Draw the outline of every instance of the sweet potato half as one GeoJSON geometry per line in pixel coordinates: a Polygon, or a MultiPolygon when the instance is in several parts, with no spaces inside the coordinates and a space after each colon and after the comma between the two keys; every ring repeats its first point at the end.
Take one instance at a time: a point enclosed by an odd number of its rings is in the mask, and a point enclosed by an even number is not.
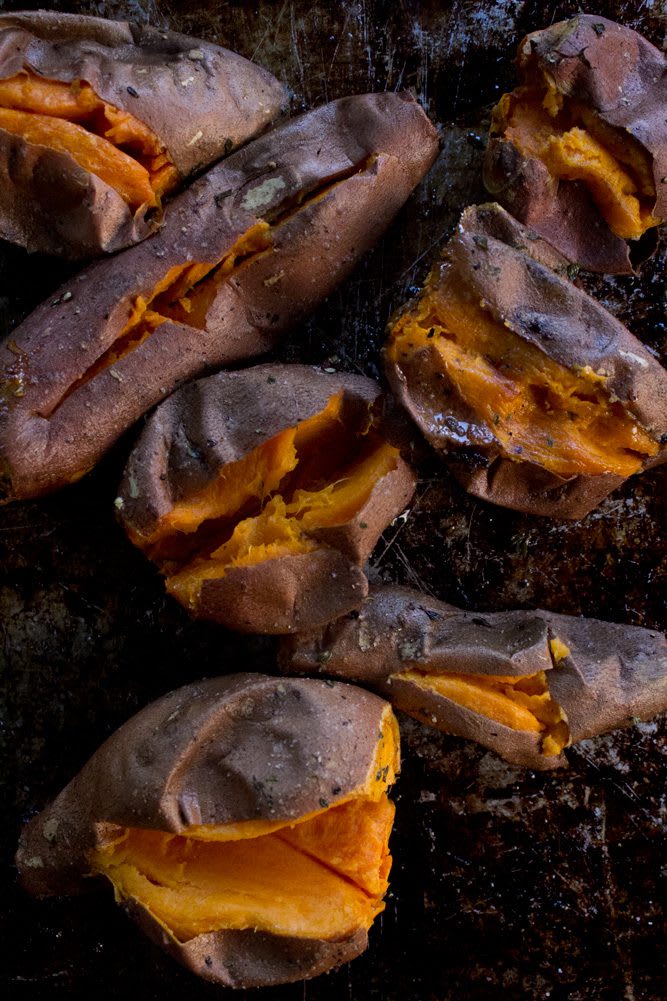
{"type": "Polygon", "coordinates": [[[133,422],[182,383],[219,367],[269,351],[287,328],[309,312],[339,284],[382,233],[437,155],[437,134],[417,103],[409,96],[389,93],[349,97],[309,112],[247,145],[211,170],[169,205],[163,227],[155,236],[113,258],[93,264],[30,315],[0,349],[0,483],[8,499],[40,495],[82,477],[133,422]]]}
{"type": "Polygon", "coordinates": [[[416,477],[396,448],[383,438],[380,387],[367,377],[326,373],[301,365],[267,365],[231,373],[221,373],[182,388],[159,407],[149,421],[131,455],[116,504],[129,537],[165,574],[167,591],[192,614],[243,632],[287,633],[323,624],[361,604],[369,586],[362,567],[382,532],[410,501],[416,477]]]}
{"type": "Polygon", "coordinates": [[[654,356],[598,303],[541,262],[557,263],[544,242],[534,240],[530,231],[509,223],[503,210],[494,205],[465,209],[459,226],[421,292],[391,323],[385,352],[386,370],[393,391],[433,447],[448,454],[453,472],[469,492],[488,501],[528,513],[573,519],[581,518],[628,477],[664,460],[667,455],[667,373],[654,356]]]}
{"type": "Polygon", "coordinates": [[[231,987],[265,986],[312,977],[355,957],[366,948],[368,928],[382,909],[391,862],[388,844],[395,809],[386,794],[400,766],[398,727],[388,702],[350,685],[312,680],[284,680],[261,675],[239,674],[186,686],[156,701],[131,719],[106,741],[51,805],[26,825],[16,859],[24,888],[38,896],[73,894],[91,885],[90,876],[103,876],[113,885],[115,896],[147,934],[176,958],[203,978],[231,987]]]}
{"type": "Polygon", "coordinates": [[[0,15],[0,236],[33,250],[77,259],[115,251],[145,238],[159,225],[162,201],[186,179],[265,128],[288,102],[285,88],[269,73],[235,53],[208,42],[148,26],[77,15],[40,11],[0,15]]]}
{"type": "Polygon", "coordinates": [[[466,612],[405,587],[374,587],[361,611],[312,633],[283,639],[280,660],[285,671],[323,674],[356,680],[380,691],[399,709],[442,731],[478,742],[514,764],[535,769],[551,769],[566,764],[563,748],[630,723],[637,718],[647,719],[667,709],[667,640],[663,634],[643,628],[557,614],[540,610],[491,613],[466,612]]]}
{"type": "Polygon", "coordinates": [[[656,247],[656,226],[667,218],[667,62],[664,54],[634,30],[595,15],[583,14],[528,35],[519,46],[518,61],[521,83],[516,90],[503,96],[494,111],[483,176],[488,191],[521,221],[531,226],[571,260],[592,271],[627,273],[656,247]]]}

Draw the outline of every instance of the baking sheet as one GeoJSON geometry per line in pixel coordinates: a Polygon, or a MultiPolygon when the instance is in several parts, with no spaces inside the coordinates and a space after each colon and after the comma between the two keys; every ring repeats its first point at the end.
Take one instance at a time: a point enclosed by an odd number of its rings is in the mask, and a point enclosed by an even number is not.
{"type": "MultiPolygon", "coordinates": [[[[103,890],[74,900],[35,902],[17,890],[11,860],[21,824],[63,786],[105,736],[147,701],[189,680],[236,670],[273,669],[274,641],[241,637],[188,619],[114,521],[112,504],[133,433],[82,483],[51,498],[0,509],[0,593],[3,796],[9,815],[2,829],[7,882],[3,920],[5,998],[161,999],[260,998],[282,1001],[471,1001],[551,998],[572,1001],[656,1001],[667,996],[667,960],[661,904],[664,888],[666,728],[663,721],[644,724],[573,748],[567,773],[544,775],[514,769],[481,748],[404,722],[404,772],[396,790],[398,813],[392,848],[395,860],[387,909],[372,930],[369,952],[346,968],[311,982],[256,992],[231,992],[202,983],[165,957],[138,933],[103,890]]],[[[464,205],[484,198],[479,173],[490,107],[513,82],[512,55],[522,34],[577,11],[577,3],[497,2],[363,2],[123,0],[112,2],[49,4],[49,8],[157,23],[225,44],[262,63],[292,87],[296,109],[365,90],[410,88],[442,130],[443,149],[437,164],[379,246],[312,320],[296,329],[275,357],[378,375],[378,351],[388,317],[419,284],[464,205]]],[[[578,525],[542,520],[491,507],[464,494],[425,451],[419,486],[408,516],[387,530],[370,563],[373,579],[406,583],[467,608],[539,608],[666,628],[665,467],[629,482],[578,525]]],[[[584,284],[665,360],[665,250],[635,278],[592,278],[584,284]]],[[[6,332],[73,272],[71,267],[3,245],[0,249],[0,333],[6,332]]],[[[597,3],[594,11],[637,27],[658,45],[664,44],[667,9],[662,1],[597,3]]],[[[5,2],[5,11],[41,5],[5,2]]]]}

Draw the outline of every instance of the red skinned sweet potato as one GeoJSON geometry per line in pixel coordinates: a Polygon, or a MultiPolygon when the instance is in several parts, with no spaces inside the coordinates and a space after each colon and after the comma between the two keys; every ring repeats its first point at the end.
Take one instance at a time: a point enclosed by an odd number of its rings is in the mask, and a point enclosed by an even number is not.
{"type": "Polygon", "coordinates": [[[233,987],[264,986],[312,977],[357,956],[367,946],[367,930],[382,908],[391,861],[387,844],[395,810],[386,795],[399,767],[398,727],[388,703],[354,686],[310,680],[282,680],[262,675],[240,674],[189,685],[161,698],[133,717],[103,744],[54,802],[24,828],[16,860],[24,888],[37,896],[73,894],[91,886],[90,876],[104,876],[113,886],[117,899],[150,937],[191,970],[209,981],[233,987]]]}
{"type": "Polygon", "coordinates": [[[165,575],[167,590],[192,614],[243,632],[286,633],[318,626],[360,605],[369,587],[362,567],[382,532],[409,502],[415,488],[415,474],[383,435],[381,387],[363,376],[326,373],[301,365],[265,365],[237,372],[221,373],[184,387],[162,404],[148,422],[131,455],[116,504],[128,537],[154,561],[165,575]]]}
{"type": "Polygon", "coordinates": [[[0,236],[32,250],[78,259],[118,250],[153,233],[162,218],[161,199],[179,187],[185,178],[223,156],[268,125],[287,102],[286,90],[266,71],[233,52],[195,38],[147,26],[78,15],[41,11],[0,15],[0,236]]]}
{"type": "Polygon", "coordinates": [[[527,513],[573,519],[581,518],[630,475],[663,461],[667,455],[667,372],[647,349],[601,305],[544,264],[558,265],[558,256],[528,230],[510,222],[498,205],[465,209],[456,232],[444,249],[443,262],[434,268],[422,293],[391,321],[385,355],[386,371],[395,396],[415,421],[431,445],[448,456],[453,472],[468,491],[483,499],[527,513]]]}
{"type": "Polygon", "coordinates": [[[528,35],[520,45],[517,61],[522,85],[502,97],[494,112],[484,171],[485,184],[490,193],[513,214],[548,240],[572,261],[593,272],[628,273],[656,247],[656,226],[667,218],[667,62],[664,54],[634,30],[595,15],[583,14],[528,35]]]}
{"type": "Polygon", "coordinates": [[[308,313],[348,275],[365,251],[374,244],[430,165],[438,151],[436,133],[418,104],[410,96],[387,93],[342,99],[308,113],[259,138],[208,172],[169,206],[163,228],[155,236],[113,258],[92,265],[29,316],[0,349],[0,478],[8,499],[40,495],[80,478],[137,418],[187,380],[271,349],[287,328],[308,313]]]}
{"type": "Polygon", "coordinates": [[[650,630],[537,610],[490,613],[466,612],[405,587],[373,587],[361,611],[308,634],[286,638],[282,641],[281,664],[286,671],[331,675],[368,684],[390,699],[395,706],[429,725],[460,737],[475,740],[512,763],[535,769],[550,769],[566,764],[562,748],[627,724],[637,718],[647,719],[667,709],[667,641],[664,635],[650,630]]]}

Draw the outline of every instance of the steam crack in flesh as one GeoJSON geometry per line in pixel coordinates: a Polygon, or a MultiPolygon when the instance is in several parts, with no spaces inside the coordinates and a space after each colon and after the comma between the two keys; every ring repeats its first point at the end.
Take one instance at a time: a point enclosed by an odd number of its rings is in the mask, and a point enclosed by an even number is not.
{"type": "Polygon", "coordinates": [[[494,318],[482,303],[469,300],[449,276],[448,265],[443,265],[440,279],[429,284],[412,309],[402,315],[394,325],[387,351],[390,362],[404,369],[415,362],[431,373],[435,410],[442,410],[442,426],[433,426],[433,434],[454,444],[486,447],[495,442],[504,458],[521,462],[531,462],[563,477],[612,473],[626,477],[640,470],[646,457],[657,454],[658,445],[631,414],[605,389],[605,377],[585,367],[572,372],[494,318]],[[466,432],[458,442],[448,427],[448,414],[454,423],[462,406],[468,418],[466,432]]]}
{"type": "Polygon", "coordinates": [[[294,821],[257,820],[225,825],[198,825],[180,834],[126,827],[114,840],[95,849],[89,857],[91,873],[104,875],[112,882],[118,900],[131,898],[145,908],[175,940],[184,942],[201,934],[228,929],[251,929],[285,936],[336,941],[368,927],[382,910],[391,862],[388,844],[395,809],[386,794],[397,769],[397,727],[390,712],[384,719],[381,737],[365,787],[334,804],[294,821]]]}
{"type": "Polygon", "coordinates": [[[171,267],[147,296],[139,295],[130,302],[128,320],[113,342],[79,378],[75,380],[52,408],[41,415],[48,419],[72,394],[144,343],[164,322],[169,321],[200,330],[206,330],[208,313],[222,285],[272,250],[282,227],[300,210],[322,200],[346,180],[369,169],[376,158],[370,156],[360,164],[356,164],[282,204],[273,212],[267,212],[267,219],[260,219],[238,238],[233,245],[219,260],[211,262],[188,261],[171,267]]]}
{"type": "Polygon", "coordinates": [[[221,283],[240,269],[244,262],[254,259],[271,246],[268,223],[258,222],[242,235],[219,262],[189,262],[171,267],[147,298],[138,295],[133,302],[127,323],[114,341],[86,371],[68,387],[67,391],[50,411],[42,415],[48,418],[73,394],[97,376],[136,349],[154,333],[160,325],[169,320],[204,330],[208,310],[221,283]]]}
{"type": "Polygon", "coordinates": [[[134,213],[145,207],[158,209],[162,197],[174,189],[179,180],[179,174],[161,140],[149,127],[129,113],[117,108],[101,99],[87,82],[77,79],[70,83],[42,78],[26,69],[14,76],[0,81],[0,128],[22,137],[28,142],[69,154],[82,168],[98,177],[117,192],[134,213]]]}
{"type": "Polygon", "coordinates": [[[369,412],[353,421],[345,412],[344,392],[333,395],[322,412],[279,433],[237,461],[223,466],[204,489],[176,504],[163,516],[151,536],[132,538],[167,574],[167,590],[189,609],[195,610],[203,581],[221,578],[232,568],[249,566],[284,556],[311,552],[325,545],[317,536],[318,531],[348,523],[364,506],[377,482],[397,467],[399,451],[382,440],[371,426],[369,412]]]}
{"type": "MultiPolygon", "coordinates": [[[[408,681],[434,692],[469,710],[517,731],[541,734],[541,752],[546,756],[557,756],[571,742],[566,714],[550,694],[547,671],[541,671],[534,674],[513,676],[442,673],[435,674],[413,668],[392,676],[397,680],[408,681]]],[[[550,651],[555,667],[569,652],[561,640],[555,639],[550,642],[550,651]]]]}
{"type": "Polygon", "coordinates": [[[651,208],[655,201],[656,193],[651,156],[628,131],[608,125],[593,111],[580,102],[569,99],[555,89],[546,72],[542,77],[502,97],[493,114],[493,131],[513,143],[522,154],[542,161],[553,178],[583,183],[612,232],[624,239],[638,239],[649,229],[658,225],[662,220],[652,215],[651,208]]]}

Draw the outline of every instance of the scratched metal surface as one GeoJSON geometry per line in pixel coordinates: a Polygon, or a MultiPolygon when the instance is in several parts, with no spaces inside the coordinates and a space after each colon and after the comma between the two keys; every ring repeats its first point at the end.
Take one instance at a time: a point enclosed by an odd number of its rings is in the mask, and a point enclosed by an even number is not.
{"type": "MultiPolygon", "coordinates": [[[[331,976],[262,993],[273,1001],[425,1001],[545,998],[579,1001],[655,1001],[667,997],[667,967],[660,901],[664,894],[665,724],[654,722],[581,745],[569,753],[571,768],[562,775],[536,775],[509,767],[488,752],[407,722],[404,727],[404,770],[398,788],[392,889],[365,956],[331,976]]],[[[93,476],[53,498],[0,511],[0,591],[4,852],[8,878],[2,927],[4,996],[23,999],[141,997],[146,1000],[230,998],[233,993],[201,983],[165,957],[135,930],[104,891],[73,900],[33,901],[16,890],[11,861],[20,824],[59,790],[106,735],[148,700],[190,679],[246,668],[272,669],[272,642],[239,638],[214,627],[193,623],[167,598],[153,570],[125,540],[113,520],[112,503],[130,436],[93,476]]],[[[345,288],[291,336],[278,356],[377,374],[377,354],[387,318],[425,274],[430,260],[464,205],[479,198],[482,142],[490,105],[513,80],[511,55],[522,33],[575,12],[577,4],[510,0],[477,2],[229,2],[173,0],[55,3],[53,8],[151,21],[222,42],[263,63],[292,87],[297,108],[366,89],[412,88],[442,129],[443,152],[432,174],[345,288]]],[[[387,532],[372,560],[373,577],[405,582],[470,608],[540,607],[665,628],[664,469],[629,483],[578,526],[533,519],[486,506],[463,494],[424,452],[418,493],[408,517],[387,532]]],[[[595,279],[587,286],[664,358],[666,344],[664,255],[646,267],[640,279],[595,279]]],[[[66,266],[0,247],[0,314],[4,333],[70,273],[66,266]]],[[[595,10],[639,27],[658,45],[664,42],[666,5],[658,0],[597,3],[595,10]]]]}

